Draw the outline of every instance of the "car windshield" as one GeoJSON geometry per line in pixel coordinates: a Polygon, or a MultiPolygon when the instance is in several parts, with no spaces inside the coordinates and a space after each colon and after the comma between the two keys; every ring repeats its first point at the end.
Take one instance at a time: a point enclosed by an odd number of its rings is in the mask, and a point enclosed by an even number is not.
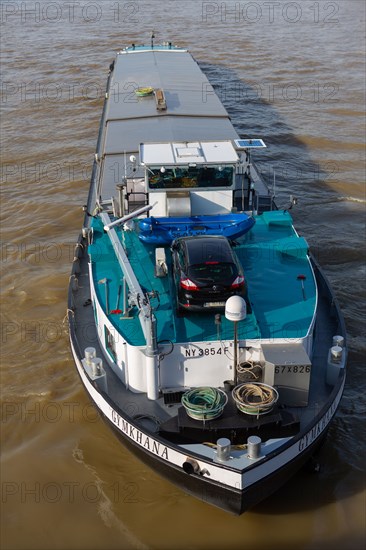
{"type": "Polygon", "coordinates": [[[237,273],[237,269],[234,263],[207,262],[205,263],[197,264],[189,267],[188,273],[188,277],[194,280],[204,282],[204,281],[225,283],[230,281],[237,273]]]}

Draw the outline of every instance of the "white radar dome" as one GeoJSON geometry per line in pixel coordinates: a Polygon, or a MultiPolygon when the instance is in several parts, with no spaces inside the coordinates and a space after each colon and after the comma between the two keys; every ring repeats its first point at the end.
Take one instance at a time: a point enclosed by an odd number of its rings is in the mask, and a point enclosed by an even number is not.
{"type": "Polygon", "coordinates": [[[238,296],[232,296],[226,301],[225,308],[225,316],[228,320],[233,321],[240,321],[246,319],[246,302],[242,297],[238,296]]]}

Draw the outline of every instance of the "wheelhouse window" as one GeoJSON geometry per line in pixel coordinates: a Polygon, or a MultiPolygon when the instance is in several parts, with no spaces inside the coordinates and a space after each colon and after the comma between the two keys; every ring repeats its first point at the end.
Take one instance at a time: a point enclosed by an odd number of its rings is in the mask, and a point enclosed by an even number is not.
{"type": "Polygon", "coordinates": [[[105,325],[105,342],[106,348],[112,359],[116,362],[116,343],[113,335],[105,325]]]}
{"type": "Polygon", "coordinates": [[[209,188],[231,187],[234,180],[234,166],[199,166],[194,166],[170,167],[148,168],[148,182],[150,190],[159,189],[209,188]]]}

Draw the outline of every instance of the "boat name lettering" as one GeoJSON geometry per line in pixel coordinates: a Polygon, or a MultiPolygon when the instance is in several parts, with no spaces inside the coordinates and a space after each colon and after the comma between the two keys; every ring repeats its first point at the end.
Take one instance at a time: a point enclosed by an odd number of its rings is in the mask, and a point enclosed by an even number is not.
{"type": "Polygon", "coordinates": [[[190,347],[185,349],[185,357],[200,357],[205,356],[222,355],[226,355],[229,350],[228,347],[220,347],[216,348],[214,347],[200,348],[196,346],[194,347],[190,347]]]}
{"type": "Polygon", "coordinates": [[[143,447],[149,451],[159,456],[168,460],[168,448],[150,437],[143,433],[120,416],[116,411],[112,409],[111,418],[114,424],[125,434],[139,445],[143,447]]]}
{"type": "Polygon", "coordinates": [[[336,410],[339,400],[337,400],[332,403],[332,406],[328,410],[322,419],[299,441],[299,451],[302,451],[315,441],[318,437],[324,430],[329,423],[333,416],[336,410]]]}

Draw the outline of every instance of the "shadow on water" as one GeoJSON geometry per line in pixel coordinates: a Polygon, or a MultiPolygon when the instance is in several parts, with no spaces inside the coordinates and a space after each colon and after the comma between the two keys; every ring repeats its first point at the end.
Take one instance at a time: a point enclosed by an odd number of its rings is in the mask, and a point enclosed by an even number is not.
{"type": "MultiPolygon", "coordinates": [[[[309,150],[306,144],[295,136],[294,131],[287,123],[269,100],[263,98],[263,91],[258,87],[253,87],[239,78],[234,70],[223,66],[204,63],[200,63],[200,67],[206,75],[231,117],[232,123],[241,137],[262,138],[267,146],[267,150],[252,153],[253,159],[261,174],[272,189],[274,174],[276,181],[275,191],[278,199],[278,206],[283,207],[288,205],[289,194],[298,194],[301,206],[322,198],[329,200],[329,193],[338,194],[328,186],[323,185],[331,175],[323,169],[311,158],[309,150]]],[[[307,108],[305,103],[303,109],[307,108]]]]}
{"type": "MultiPolygon", "coordinates": [[[[334,176],[335,168],[329,164],[330,173],[322,169],[312,158],[308,146],[298,138],[273,104],[261,98],[259,91],[240,79],[234,70],[217,64],[198,63],[230,115],[232,122],[240,137],[263,138],[268,150],[254,152],[253,160],[269,187],[273,189],[273,174],[277,174],[275,191],[279,208],[287,208],[291,193],[299,199],[299,204],[292,212],[296,227],[305,228],[305,239],[309,229],[315,242],[321,241],[318,216],[322,216],[324,205],[331,204],[332,210],[330,226],[334,218],[345,215],[345,206],[338,194],[328,182],[334,176]]],[[[348,366],[354,368],[352,377],[348,376],[344,395],[336,416],[332,422],[325,442],[315,458],[321,468],[319,472],[312,471],[311,465],[302,469],[277,491],[253,509],[255,513],[279,514],[279,500],[281,513],[298,512],[317,508],[362,492],[365,486],[363,456],[364,426],[361,410],[359,422],[353,412],[349,413],[346,403],[353,402],[353,392],[359,392],[360,384],[365,385],[365,381],[354,375],[362,368],[365,345],[359,343],[360,326],[351,326],[350,339],[351,343],[348,366]],[[358,343],[355,350],[351,348],[354,338],[358,343]],[[355,452],[355,441],[359,450],[355,452]]],[[[354,254],[354,238],[347,239],[348,235],[336,234],[337,247],[345,236],[344,255],[351,261],[363,263],[359,254],[354,254]]],[[[330,256],[328,243],[325,242],[310,249],[317,260],[326,264],[341,260],[330,256]]],[[[346,297],[343,305],[341,292],[341,306],[345,305],[344,318],[351,323],[353,313],[346,310],[346,297]]],[[[350,205],[349,216],[355,212],[350,205]]]]}
{"type": "Polygon", "coordinates": [[[291,478],[276,492],[250,511],[257,513],[271,515],[298,513],[315,510],[361,493],[365,487],[362,471],[346,463],[339,450],[332,444],[331,437],[336,428],[332,429],[320,452],[314,457],[319,465],[320,471],[311,471],[306,466],[291,478]]]}

